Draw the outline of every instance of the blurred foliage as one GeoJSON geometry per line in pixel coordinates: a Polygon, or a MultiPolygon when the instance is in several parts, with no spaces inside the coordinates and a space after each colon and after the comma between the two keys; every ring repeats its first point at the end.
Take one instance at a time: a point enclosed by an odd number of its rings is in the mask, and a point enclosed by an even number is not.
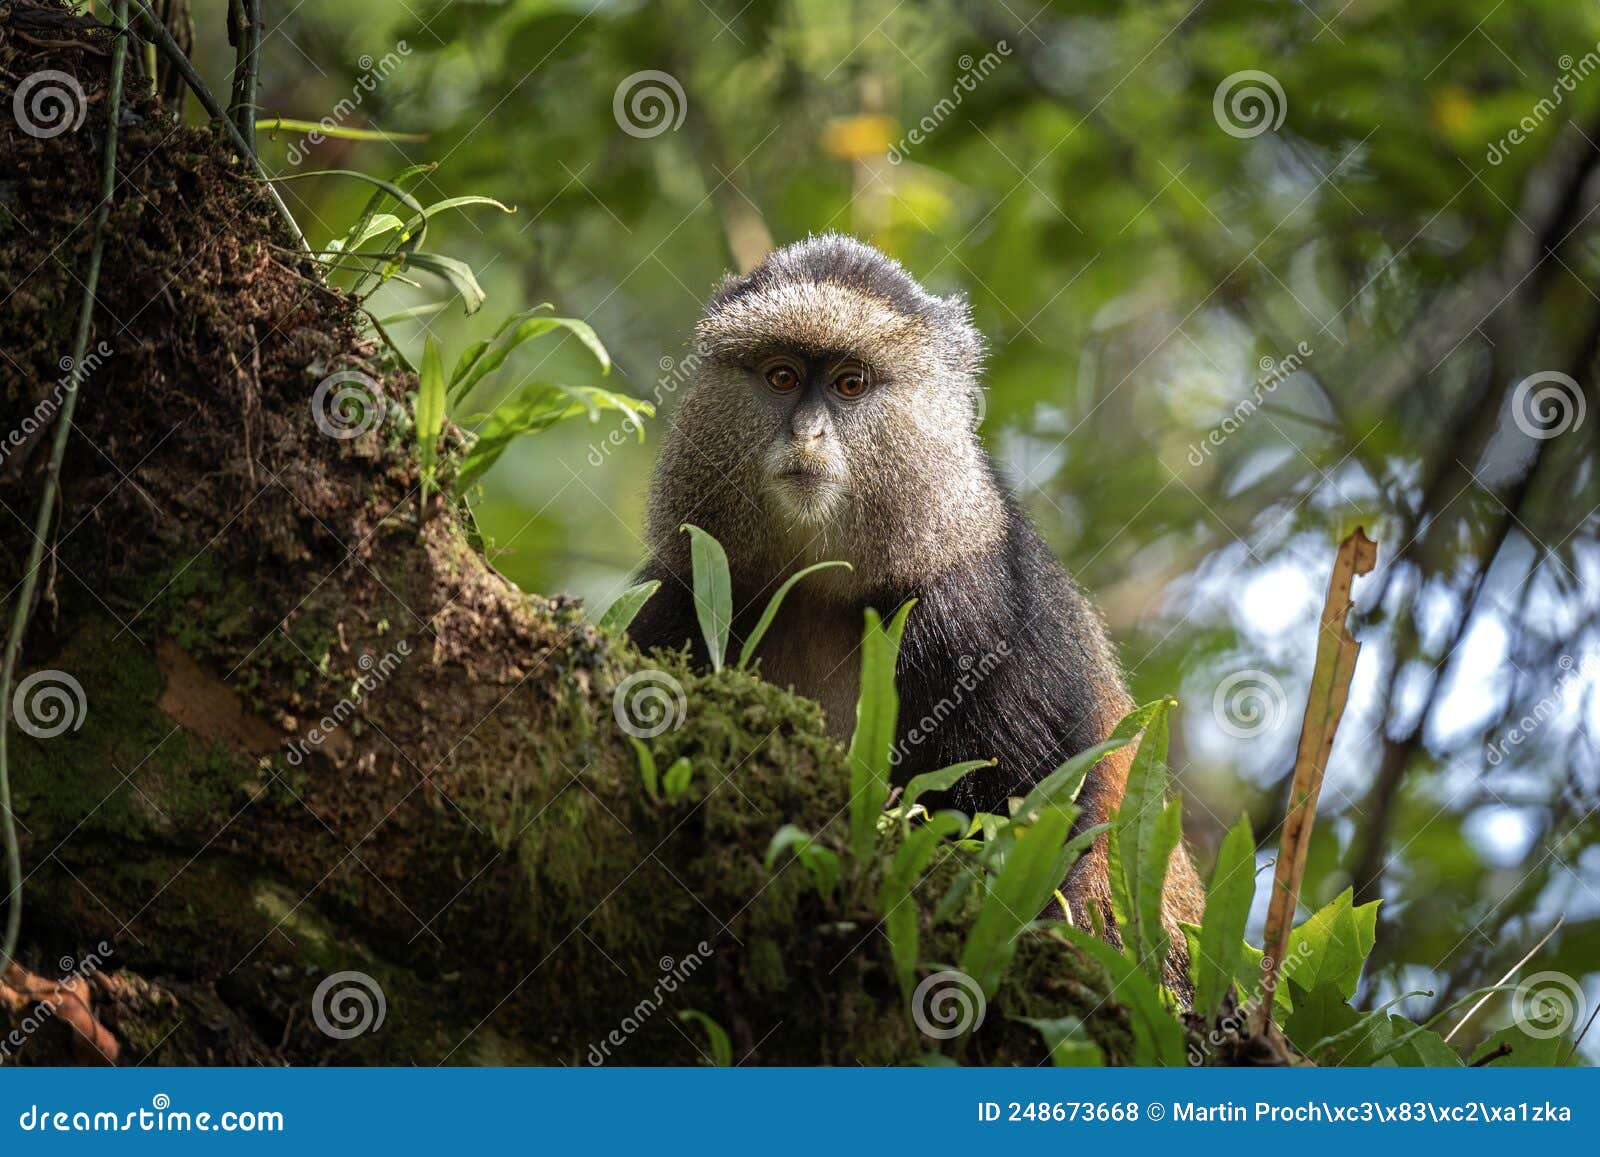
{"type": "MultiPolygon", "coordinates": [[[[287,11],[266,38],[262,114],[426,136],[426,140],[356,141],[264,132],[263,159],[279,172],[348,167],[391,177],[416,162],[437,163],[414,187],[423,203],[468,193],[500,198],[515,214],[465,212],[436,228],[475,268],[495,308],[467,318],[456,305],[391,327],[416,361],[428,333],[453,350],[488,336],[494,317],[542,301],[592,324],[615,354],[614,387],[660,404],[664,422],[693,372],[678,365],[704,294],[765,231],[779,243],[830,227],[858,233],[899,257],[935,291],[966,291],[992,345],[984,434],[1049,540],[1104,606],[1140,700],[1177,694],[1171,761],[1185,790],[1188,834],[1204,863],[1242,808],[1271,856],[1334,543],[1358,521],[1379,541],[1379,569],[1356,588],[1362,660],[1325,789],[1304,900],[1320,907],[1353,883],[1358,901],[1384,896],[1366,1002],[1426,988],[1397,1009],[1417,1021],[1502,974],[1564,913],[1566,924],[1530,967],[1568,973],[1600,997],[1600,763],[1596,752],[1596,351],[1600,333],[1595,205],[1600,133],[1600,7],[1557,0],[1385,0],[893,3],[888,0],[696,0],[605,4],[549,0],[324,0],[287,11]],[[666,74],[664,122],[638,123],[629,97],[646,69],[666,74]],[[1530,426],[1528,408],[1554,380],[1545,422],[1530,426]]],[[[657,433],[639,445],[608,417],[555,429],[505,453],[475,507],[498,566],[525,586],[612,601],[641,557],[642,505],[657,433]]],[[[366,193],[314,178],[282,186],[316,244],[344,235],[366,193]]],[[[596,373],[580,342],[517,350],[502,375],[505,391],[553,374],[576,383],[596,373]]],[[[218,77],[231,66],[218,1],[196,2],[202,64],[218,77]]],[[[447,297],[440,287],[387,285],[372,309],[381,316],[447,297]]],[[[1477,1015],[1466,1036],[1484,1036],[1510,1018],[1504,996],[1477,1015]]]]}

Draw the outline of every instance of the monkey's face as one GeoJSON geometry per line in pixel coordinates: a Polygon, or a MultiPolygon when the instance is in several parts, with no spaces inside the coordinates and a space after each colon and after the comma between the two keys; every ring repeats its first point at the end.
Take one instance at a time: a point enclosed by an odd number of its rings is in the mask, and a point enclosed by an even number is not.
{"type": "Polygon", "coordinates": [[[765,413],[769,439],[761,455],[761,483],[765,498],[789,521],[809,527],[824,526],[835,519],[851,495],[853,474],[848,448],[865,423],[863,413],[872,385],[872,371],[863,361],[847,354],[806,355],[797,352],[769,355],[753,367],[751,387],[765,413]]]}

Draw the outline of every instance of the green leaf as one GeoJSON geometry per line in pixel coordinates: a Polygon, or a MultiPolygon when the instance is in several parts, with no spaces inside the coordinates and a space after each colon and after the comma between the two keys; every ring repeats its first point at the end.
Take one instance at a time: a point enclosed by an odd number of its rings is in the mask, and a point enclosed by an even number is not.
{"type": "Polygon", "coordinates": [[[1161,920],[1162,891],[1171,853],[1182,836],[1178,813],[1164,804],[1170,699],[1155,703],[1129,771],[1126,790],[1108,835],[1109,871],[1113,908],[1127,953],[1158,981],[1167,953],[1167,934],[1161,920]]]}
{"type": "Polygon", "coordinates": [[[1492,1066],[1541,1067],[1560,1067],[1569,1063],[1572,1052],[1572,1039],[1568,1034],[1546,1037],[1532,1037],[1519,1024],[1513,1023],[1488,1036],[1473,1052],[1473,1060],[1477,1062],[1504,1043],[1512,1049],[1503,1059],[1492,1062],[1492,1066]]]}
{"type": "Polygon", "coordinates": [[[979,984],[988,998],[993,996],[1015,950],[1017,936],[1037,919],[1062,881],[1054,872],[1077,809],[1046,808],[1032,826],[1021,829],[1002,869],[993,881],[963,946],[959,967],[979,984]]]}
{"type": "Polygon", "coordinates": [[[660,580],[650,580],[630,587],[608,606],[597,622],[597,628],[604,633],[618,635],[623,634],[661,584],[660,580]]]}
{"type": "Polygon", "coordinates": [[[659,799],[658,768],[652,752],[646,744],[636,737],[628,736],[635,751],[638,764],[646,791],[651,799],[659,799]]]}
{"type": "Polygon", "coordinates": [[[709,1042],[712,1064],[717,1067],[730,1067],[732,1063],[732,1050],[730,1036],[717,1022],[704,1013],[697,1010],[687,1009],[679,1012],[678,1017],[683,1023],[697,1023],[706,1030],[709,1042]]]}
{"type": "Polygon", "coordinates": [[[1078,1016],[1066,1015],[1058,1018],[1012,1017],[1008,1018],[1038,1030],[1045,1041],[1054,1067],[1099,1067],[1104,1065],[1104,1058],[1099,1046],[1089,1039],[1078,1016]]]}
{"type": "Polygon", "coordinates": [[[1159,985],[1138,969],[1135,964],[1107,943],[1084,930],[1057,924],[1055,931],[1099,963],[1106,974],[1110,987],[1107,996],[1129,1010],[1134,1043],[1132,1062],[1136,1065],[1180,1066],[1186,1063],[1184,1029],[1163,1001],[1159,985]]]}
{"type": "Polygon", "coordinates": [[[669,768],[663,777],[662,783],[667,801],[672,804],[681,799],[687,791],[692,778],[692,764],[688,757],[679,757],[669,768]]]}
{"type": "Polygon", "coordinates": [[[1322,1036],[1302,1049],[1305,1053],[1323,1065],[1370,1064],[1375,1057],[1364,1059],[1362,1053],[1371,1053],[1374,1038],[1379,1037],[1385,1045],[1391,1040],[1389,1008],[1413,996],[1429,996],[1433,994],[1426,990],[1413,990],[1399,995],[1377,1008],[1359,1016],[1347,1026],[1322,1036]]]}
{"type": "Polygon", "coordinates": [[[484,303],[486,296],[472,270],[466,263],[454,258],[418,250],[408,252],[401,249],[402,265],[420,268],[439,276],[446,280],[463,300],[466,315],[474,314],[484,303]]]}
{"type": "MultiPolygon", "coordinates": [[[[267,178],[271,181],[287,181],[322,176],[340,176],[362,181],[377,187],[381,194],[385,194],[413,211],[415,215],[422,216],[424,211],[422,204],[396,181],[390,181],[360,171],[345,169],[329,169],[279,175],[267,178]]],[[[424,216],[423,224],[417,233],[402,240],[401,249],[408,252],[420,244],[426,229],[426,221],[424,216]]],[[[370,221],[371,213],[364,213],[360,223],[360,228],[351,235],[359,237],[370,221]]],[[[369,209],[376,210],[377,200],[369,204],[369,209]]],[[[407,176],[421,170],[408,170],[407,176]]],[[[385,259],[389,254],[378,254],[385,259]]]]}
{"type": "Polygon", "coordinates": [[[1067,760],[1033,787],[1011,817],[1013,822],[1028,824],[1046,807],[1075,802],[1088,773],[1106,755],[1124,746],[1131,741],[1131,736],[1118,736],[1096,745],[1067,760]]]}
{"type": "MultiPolygon", "coordinates": [[[[333,243],[333,247],[344,252],[357,249],[357,239],[364,235],[372,219],[388,196],[383,187],[379,187],[369,198],[363,210],[341,241],[333,243]]],[[[425,174],[432,172],[438,166],[430,163],[411,166],[401,171],[393,180],[392,184],[403,189],[406,184],[425,174]]],[[[351,289],[352,296],[359,296],[361,286],[367,275],[363,274],[351,289]]],[[[330,273],[338,271],[345,266],[342,260],[332,264],[330,273]]]]}
{"type": "Polygon", "coordinates": [[[583,415],[593,418],[602,410],[616,410],[635,417],[641,412],[654,414],[649,404],[594,387],[572,387],[546,382],[533,382],[483,418],[472,447],[456,473],[455,489],[462,493],[476,482],[493,465],[516,438],[537,433],[562,420],[583,415]]]}
{"type": "Polygon", "coordinates": [[[732,597],[728,561],[725,551],[716,538],[699,527],[686,523],[679,529],[690,534],[694,602],[697,616],[706,644],[713,670],[720,671],[724,664],[732,620],[732,597]]]}
{"type": "Polygon", "coordinates": [[[773,621],[786,595],[803,578],[815,572],[832,567],[842,567],[848,570],[854,570],[850,563],[841,560],[818,562],[797,572],[784,582],[769,601],[760,619],[743,644],[737,666],[740,670],[748,668],[762,639],[773,621]]]}
{"type": "Polygon", "coordinates": [[[951,788],[973,770],[996,765],[996,760],[990,759],[960,762],[940,769],[915,776],[907,783],[900,800],[900,807],[904,813],[909,813],[920,797],[931,791],[944,791],[951,788]]]}
{"type": "Polygon", "coordinates": [[[454,401],[464,397],[485,377],[499,368],[516,349],[527,342],[559,329],[564,329],[576,336],[598,361],[604,373],[609,373],[611,365],[609,354],[593,329],[583,321],[571,318],[536,316],[549,304],[544,304],[508,318],[488,341],[476,343],[465,352],[457,365],[450,382],[450,398],[454,401]]]}
{"type": "Polygon", "coordinates": [[[263,132],[283,131],[301,134],[315,133],[326,138],[362,141],[418,142],[429,140],[427,134],[396,132],[348,127],[340,125],[278,117],[270,117],[256,120],[256,128],[263,132]]]}
{"type": "Polygon", "coordinates": [[[435,480],[438,441],[442,432],[445,415],[445,387],[439,343],[430,336],[425,341],[416,402],[416,432],[422,477],[421,488],[421,501],[426,508],[429,490],[435,480]]]}
{"type": "Polygon", "coordinates": [[[770,874],[778,857],[784,850],[791,850],[812,877],[819,894],[827,898],[832,896],[837,886],[840,872],[838,856],[833,850],[817,842],[811,834],[792,824],[787,824],[776,833],[769,845],[765,859],[765,867],[770,874]]]}
{"type": "Polygon", "coordinates": [[[1197,948],[1191,958],[1191,972],[1195,985],[1194,1009],[1209,1021],[1217,1019],[1240,971],[1245,929],[1254,895],[1255,842],[1247,814],[1227,834],[1219,850],[1209,888],[1197,948]]]}
{"type": "Polygon", "coordinates": [[[943,841],[961,832],[968,820],[960,812],[942,811],[911,832],[894,856],[879,891],[878,905],[889,941],[897,978],[905,998],[910,1001],[915,984],[915,973],[919,955],[920,909],[912,898],[913,891],[931,857],[943,841]]]}
{"type": "MultiPolygon", "coordinates": [[[[895,684],[895,671],[898,655],[898,640],[882,624],[876,611],[868,607],[862,646],[856,721],[847,756],[850,773],[850,815],[851,847],[858,859],[864,862],[870,857],[876,839],[877,823],[890,789],[890,768],[898,714],[898,695],[895,684]]],[[[903,610],[896,620],[903,625],[903,610]]]]}
{"type": "Polygon", "coordinates": [[[1379,901],[1373,901],[1358,908],[1353,907],[1353,889],[1349,888],[1291,932],[1288,958],[1282,964],[1298,987],[1310,991],[1324,984],[1332,984],[1346,1001],[1354,996],[1364,964],[1375,943],[1375,927],[1379,901]]]}

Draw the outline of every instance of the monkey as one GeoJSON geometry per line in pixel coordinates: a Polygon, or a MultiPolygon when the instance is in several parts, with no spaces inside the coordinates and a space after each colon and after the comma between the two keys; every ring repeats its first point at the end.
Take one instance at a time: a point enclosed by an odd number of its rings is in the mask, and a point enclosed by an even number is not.
{"type": "MultiPolygon", "coordinates": [[[[817,571],[797,584],[757,649],[761,676],[821,703],[830,735],[848,742],[858,690],[858,652],[868,607],[886,618],[912,598],[895,674],[900,706],[893,783],[964,760],[994,759],[927,804],[995,814],[1070,757],[1104,740],[1133,705],[1101,615],[1049,550],[977,435],[984,343],[963,295],[930,295],[896,260],[849,236],[830,232],[775,250],[747,275],[728,275],[713,291],[695,331],[698,367],[661,447],[648,501],[646,541],[650,556],[639,577],[661,582],[628,629],[640,650],[684,648],[703,667],[708,661],[693,602],[687,522],[714,534],[727,553],[735,606],[734,645],[747,634],[777,586],[801,567],[833,559],[852,566],[817,571]]],[[[1074,866],[1062,887],[1071,920],[1116,941],[1104,834],[1074,866]]],[[[1170,987],[1187,992],[1187,950],[1178,921],[1199,923],[1204,893],[1182,845],[1172,857],[1162,912],[1172,948],[1165,966],[1170,987]]],[[[1095,764],[1079,792],[1077,830],[1105,822],[1122,798],[1134,748],[1129,744],[1095,764]]]]}

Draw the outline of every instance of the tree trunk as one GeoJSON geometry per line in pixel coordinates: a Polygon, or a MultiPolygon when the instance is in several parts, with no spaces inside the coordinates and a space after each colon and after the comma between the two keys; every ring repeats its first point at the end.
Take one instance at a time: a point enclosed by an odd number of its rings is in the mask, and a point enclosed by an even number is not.
{"type": "MultiPolygon", "coordinates": [[[[22,964],[41,974],[74,971],[124,1063],[695,1063],[711,1051],[704,1030],[675,1014],[697,1008],[729,1030],[734,1060],[761,1063],[909,1062],[942,1048],[966,1061],[1043,1060],[1043,1042],[1009,1017],[1082,1014],[1112,1060],[1125,1054],[1126,1015],[1097,996],[1098,974],[1055,940],[1028,937],[981,1030],[963,1047],[920,1034],[899,991],[871,903],[871,866],[852,865],[840,838],[849,775],[814,706],[744,674],[701,675],[596,632],[571,602],[522,593],[487,566],[451,504],[420,500],[407,392],[415,382],[357,330],[358,313],[287,242],[263,192],[207,129],[177,127],[130,82],[90,356],[76,369],[82,391],[22,674],[49,673],[18,695],[11,768],[26,871],[22,964]],[[652,801],[613,708],[623,679],[647,669],[667,692],[676,725],[649,741],[661,768],[687,756],[695,769],[687,796],[673,805],[652,801]],[[772,834],[788,822],[820,834],[858,882],[824,902],[797,864],[762,864],[772,834]],[[343,411],[318,385],[349,370],[343,411]],[[65,731],[38,694],[64,686],[65,731]],[[371,977],[365,1010],[345,988],[371,977]]],[[[50,423],[59,404],[100,174],[108,40],[97,25],[35,0],[0,11],[0,107],[11,108],[17,80],[50,68],[74,77],[86,96],[81,125],[47,137],[0,117],[0,428],[13,434],[0,445],[0,579],[13,591],[29,547],[50,423]]],[[[0,1060],[55,1061],[83,1051],[83,1034],[25,997],[16,974],[0,986],[0,1060]]],[[[961,865],[948,860],[921,890],[924,959],[955,960],[966,915],[935,925],[931,909],[961,865]]]]}

